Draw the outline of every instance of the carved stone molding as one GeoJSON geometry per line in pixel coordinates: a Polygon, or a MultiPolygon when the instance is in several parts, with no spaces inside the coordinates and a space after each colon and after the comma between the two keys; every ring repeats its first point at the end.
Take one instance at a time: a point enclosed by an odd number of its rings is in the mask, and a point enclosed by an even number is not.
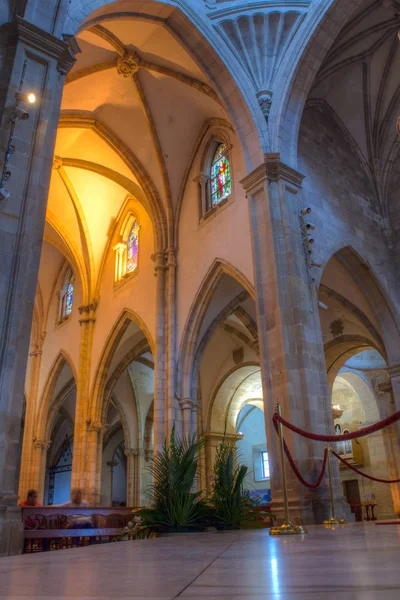
{"type": "Polygon", "coordinates": [[[393,392],[392,391],[392,384],[390,375],[387,373],[383,373],[376,376],[371,379],[371,381],[374,391],[377,395],[381,395],[393,392]]]}
{"type": "Polygon", "coordinates": [[[101,422],[93,421],[89,419],[85,422],[87,422],[87,427],[88,431],[94,431],[99,432],[103,430],[103,426],[101,422]]]}
{"type": "Polygon", "coordinates": [[[82,305],[78,307],[79,314],[82,315],[78,322],[82,325],[84,323],[95,322],[95,314],[97,307],[98,303],[98,299],[95,299],[94,301],[86,305],[82,305]]]}
{"type": "Polygon", "coordinates": [[[395,378],[400,378],[400,364],[398,365],[393,365],[387,368],[387,372],[392,379],[395,378]]]}
{"type": "Polygon", "coordinates": [[[124,452],[127,457],[132,456],[145,456],[145,450],[141,448],[125,448],[125,450],[124,452]]]}
{"type": "Polygon", "coordinates": [[[138,57],[134,54],[131,53],[127,54],[123,56],[118,58],[117,67],[117,72],[122,75],[126,78],[131,76],[139,70],[140,64],[138,57]]]}
{"type": "Polygon", "coordinates": [[[258,102],[265,118],[268,123],[268,121],[270,112],[272,104],[272,92],[265,90],[258,92],[257,95],[258,102]]]}
{"type": "Polygon", "coordinates": [[[47,439],[41,440],[40,440],[35,437],[34,436],[33,441],[35,448],[43,450],[47,450],[52,442],[51,440],[45,440],[47,439]]]}
{"type": "Polygon", "coordinates": [[[198,407],[199,407],[199,403],[197,400],[193,400],[189,398],[178,398],[181,410],[186,410],[197,411],[198,407]]]}
{"type": "Polygon", "coordinates": [[[42,350],[44,341],[46,336],[46,332],[42,332],[39,337],[39,338],[35,340],[32,344],[32,349],[30,353],[30,357],[38,356],[42,355],[42,350]]]}
{"type": "Polygon", "coordinates": [[[15,24],[10,25],[16,27],[16,34],[19,40],[34,49],[43,53],[52,58],[57,59],[57,69],[62,75],[66,75],[76,60],[75,53],[80,51],[78,44],[73,36],[67,36],[65,40],[61,40],[30,23],[17,15],[15,24]]]}
{"type": "Polygon", "coordinates": [[[264,155],[264,162],[241,180],[240,182],[247,194],[255,194],[261,191],[266,182],[275,182],[281,180],[289,184],[295,188],[301,188],[301,186],[305,176],[296,171],[282,162],[281,162],[279,153],[269,153],[264,155]]]}

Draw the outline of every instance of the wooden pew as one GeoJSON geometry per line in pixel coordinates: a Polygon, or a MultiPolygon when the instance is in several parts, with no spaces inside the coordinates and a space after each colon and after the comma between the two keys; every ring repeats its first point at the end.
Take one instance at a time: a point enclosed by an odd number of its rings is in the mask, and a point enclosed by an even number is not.
{"type": "Polygon", "coordinates": [[[68,507],[45,506],[47,507],[22,507],[22,521],[24,525],[24,552],[37,552],[71,547],[78,544],[82,545],[86,540],[90,543],[101,543],[105,541],[111,541],[123,532],[125,527],[133,518],[132,507],[68,507]],[[72,518],[77,516],[89,517],[92,523],[92,527],[82,528],[73,528],[72,518]],[[29,523],[33,524],[37,528],[28,528],[29,523]]]}

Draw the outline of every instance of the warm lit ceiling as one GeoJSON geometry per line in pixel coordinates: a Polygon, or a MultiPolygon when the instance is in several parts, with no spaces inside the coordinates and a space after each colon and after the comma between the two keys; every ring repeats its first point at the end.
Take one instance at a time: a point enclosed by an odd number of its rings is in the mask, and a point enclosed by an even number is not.
{"type": "Polygon", "coordinates": [[[175,37],[164,20],[169,15],[130,15],[125,12],[111,15],[99,12],[94,20],[87,22],[77,36],[81,51],[65,83],[48,205],[46,239],[53,244],[71,261],[71,255],[86,270],[89,283],[96,281],[106,248],[111,224],[120,211],[129,191],[148,211],[147,185],[158,200],[167,221],[171,223],[182,194],[181,186],[190,163],[194,148],[206,121],[215,118],[227,118],[217,95],[191,55],[175,37]]]}

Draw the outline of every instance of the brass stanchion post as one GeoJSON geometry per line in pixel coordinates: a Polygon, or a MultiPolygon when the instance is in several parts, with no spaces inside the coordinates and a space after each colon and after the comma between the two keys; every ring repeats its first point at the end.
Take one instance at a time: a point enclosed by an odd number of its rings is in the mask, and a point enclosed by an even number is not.
{"type": "Polygon", "coordinates": [[[327,459],[328,473],[330,493],[331,515],[330,519],[324,520],[323,523],[325,525],[330,525],[345,524],[347,523],[345,519],[338,519],[335,514],[334,498],[333,487],[332,475],[331,466],[331,451],[332,449],[327,442],[326,446],[327,452],[327,459]]]}
{"type": "MultiPolygon", "coordinates": [[[[272,527],[269,532],[271,536],[302,534],[308,533],[304,526],[292,524],[289,517],[289,512],[287,491],[286,470],[284,450],[283,428],[281,422],[278,422],[278,428],[280,448],[281,465],[282,481],[284,501],[285,518],[283,524],[279,527],[272,527]]],[[[281,413],[281,410],[279,401],[276,402],[276,412],[280,417],[281,413]]]]}

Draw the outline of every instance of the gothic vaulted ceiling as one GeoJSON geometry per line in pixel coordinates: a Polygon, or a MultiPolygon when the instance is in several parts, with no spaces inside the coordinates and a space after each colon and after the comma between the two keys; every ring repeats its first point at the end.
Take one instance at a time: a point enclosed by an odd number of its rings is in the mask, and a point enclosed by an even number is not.
{"type": "Polygon", "coordinates": [[[400,111],[400,44],[398,33],[400,29],[400,1],[368,0],[342,31],[329,52],[317,77],[307,103],[323,104],[334,116],[363,163],[371,179],[385,211],[386,188],[391,168],[399,147],[399,139],[396,124],[400,111]]]}
{"type": "Polygon", "coordinates": [[[168,16],[175,8],[163,6],[156,14],[140,14],[132,12],[100,12],[83,25],[77,37],[81,50],[65,84],[48,208],[46,238],[70,260],[71,255],[82,262],[81,269],[90,272],[89,280],[95,280],[101,268],[112,223],[117,217],[129,192],[148,212],[154,223],[163,220],[171,225],[182,194],[181,187],[198,139],[209,119],[226,119],[226,114],[214,89],[193,58],[168,25],[168,16]],[[156,219],[149,206],[149,197],[159,210],[156,219]],[[61,242],[59,232],[64,231],[61,242]]]}

